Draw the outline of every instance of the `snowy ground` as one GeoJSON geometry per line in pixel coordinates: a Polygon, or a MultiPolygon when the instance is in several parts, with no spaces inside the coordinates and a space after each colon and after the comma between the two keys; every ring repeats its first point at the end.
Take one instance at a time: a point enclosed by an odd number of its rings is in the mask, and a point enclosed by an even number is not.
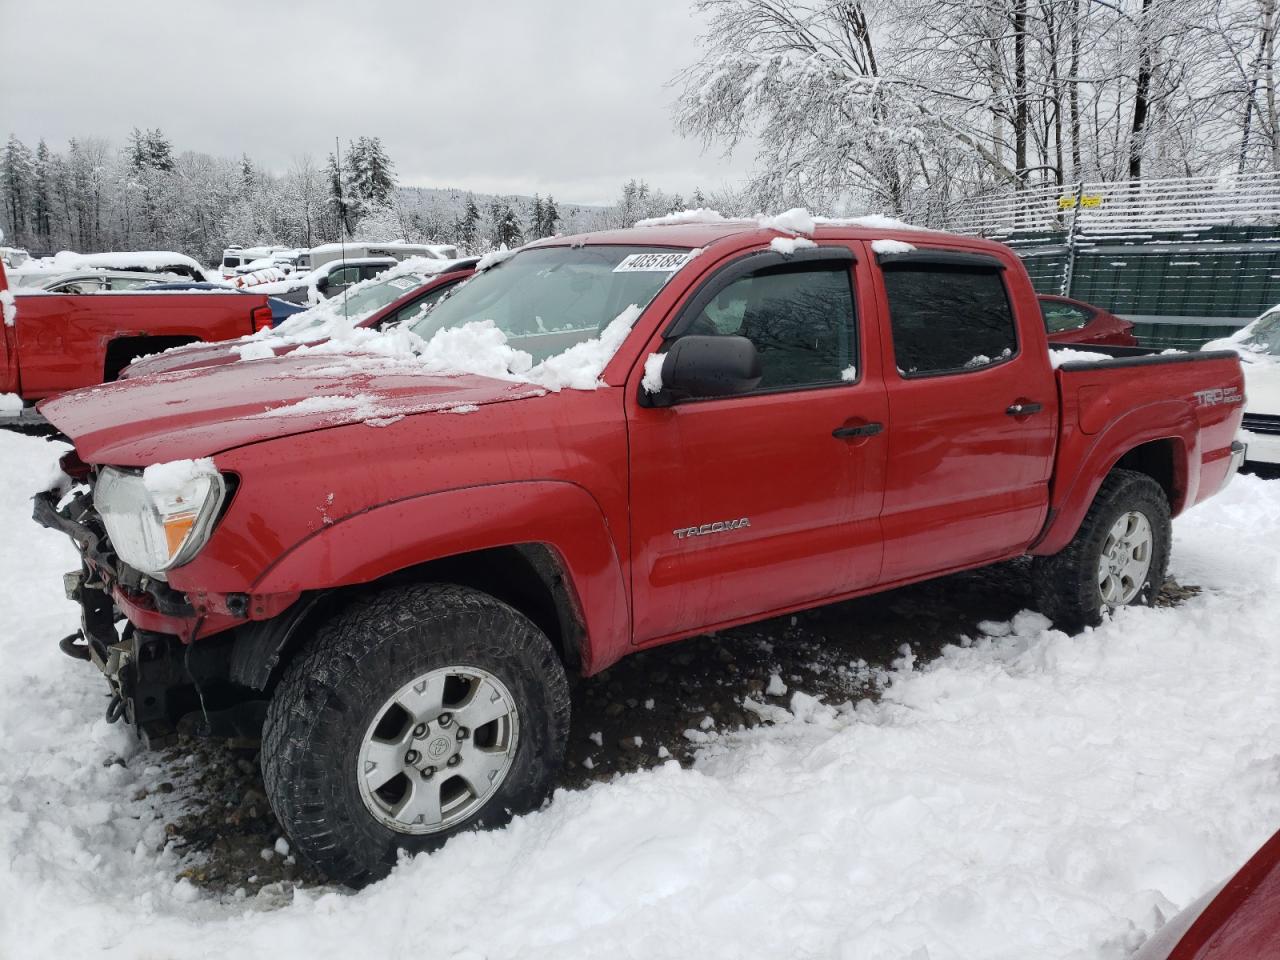
{"type": "Polygon", "coordinates": [[[163,771],[103,719],[102,680],[58,652],[52,641],[75,627],[75,609],[61,597],[61,574],[75,565],[70,545],[30,523],[27,497],[59,449],[45,442],[0,433],[0,860],[0,957],[326,957],[422,955],[432,957],[830,957],[932,960],[1123,957],[1166,916],[1230,873],[1280,824],[1280,499],[1280,482],[1241,476],[1224,495],[1177,521],[1173,573],[1205,591],[1179,608],[1131,611],[1096,632],[1068,638],[1024,613],[923,664],[903,657],[880,699],[832,709],[793,689],[790,714],[764,706],[779,722],[711,740],[691,770],[670,764],[556,796],[548,808],[496,833],[463,836],[358,895],[323,888],[297,891],[291,900],[215,898],[173,878],[181,863],[167,841],[152,789],[163,771]]]}

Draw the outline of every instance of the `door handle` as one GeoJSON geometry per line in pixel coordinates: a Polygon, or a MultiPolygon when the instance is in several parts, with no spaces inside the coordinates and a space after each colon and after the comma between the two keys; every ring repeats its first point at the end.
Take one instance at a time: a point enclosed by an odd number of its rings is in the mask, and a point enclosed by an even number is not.
{"type": "Polygon", "coordinates": [[[1018,401],[1008,407],[1005,412],[1007,415],[1016,417],[1030,415],[1038,412],[1042,410],[1042,406],[1040,403],[1024,401],[1018,401]]]}
{"type": "Polygon", "coordinates": [[[837,428],[832,432],[832,436],[839,439],[844,439],[873,436],[880,433],[884,428],[882,423],[876,422],[871,422],[858,425],[845,426],[837,428]]]}

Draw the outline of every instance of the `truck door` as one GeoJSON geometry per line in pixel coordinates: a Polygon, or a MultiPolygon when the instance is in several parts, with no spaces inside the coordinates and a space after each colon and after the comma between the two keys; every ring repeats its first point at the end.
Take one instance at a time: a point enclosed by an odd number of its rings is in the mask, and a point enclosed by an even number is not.
{"type": "Polygon", "coordinates": [[[755,392],[730,397],[693,400],[657,408],[641,405],[641,370],[633,371],[627,394],[631,478],[633,612],[636,643],[654,642],[873,585],[879,575],[881,548],[879,516],[886,446],[882,429],[888,409],[877,359],[865,370],[861,358],[878,355],[878,337],[864,343],[855,316],[874,305],[870,294],[855,298],[853,254],[844,246],[799,251],[791,258],[765,250],[745,255],[717,271],[692,292],[651,350],[661,350],[683,335],[737,335],[753,340],[764,375],[755,392]]]}
{"type": "Polygon", "coordinates": [[[895,582],[1001,557],[1030,543],[1044,521],[1056,434],[1057,393],[1042,337],[1027,336],[1020,344],[1003,262],[989,255],[924,249],[877,258],[891,336],[886,338],[886,364],[890,417],[888,428],[888,473],[882,519],[885,538],[883,582],[895,582]]]}

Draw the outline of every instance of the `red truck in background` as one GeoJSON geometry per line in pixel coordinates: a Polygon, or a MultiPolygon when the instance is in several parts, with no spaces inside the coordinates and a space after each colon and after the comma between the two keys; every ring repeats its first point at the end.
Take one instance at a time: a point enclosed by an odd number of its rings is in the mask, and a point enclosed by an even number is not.
{"type": "MultiPolygon", "coordinates": [[[[108,292],[93,294],[59,294],[9,289],[4,269],[0,263],[0,296],[4,301],[4,322],[0,324],[0,394],[17,394],[27,405],[64,391],[111,381],[135,358],[194,341],[228,339],[271,326],[272,316],[266,297],[228,292],[108,292]]],[[[43,425],[28,407],[22,413],[0,420],[0,425],[20,428],[43,425]]]]}
{"type": "Polygon", "coordinates": [[[543,801],[564,753],[569,721],[568,674],[592,675],[637,649],[1029,554],[1037,604],[1062,629],[1078,629],[1120,605],[1151,604],[1164,581],[1174,516],[1222,489],[1241,462],[1242,371],[1236,354],[1119,355],[1103,362],[1052,362],[1039,303],[1020,260],[996,242],[851,222],[827,222],[796,238],[751,222],[686,223],[542,240],[479,272],[415,323],[421,354],[352,356],[315,352],[132,379],[46,401],[40,409],[76,447],[62,462],[77,491],[36,497],[36,521],[70,535],[84,563],[66,582],[85,624],[62,647],[104,671],[114,696],[109,712],[159,736],[186,714],[206,725],[263,726],[263,773],[274,809],[299,855],[335,879],[358,886],[389,871],[399,850],[433,849],[459,830],[498,823],[543,801]]]}
{"type": "Polygon", "coordinates": [[[1094,305],[1063,296],[1040,294],[1038,298],[1050,343],[1065,344],[1135,347],[1140,344],[1133,332],[1134,324],[1094,305]]]}

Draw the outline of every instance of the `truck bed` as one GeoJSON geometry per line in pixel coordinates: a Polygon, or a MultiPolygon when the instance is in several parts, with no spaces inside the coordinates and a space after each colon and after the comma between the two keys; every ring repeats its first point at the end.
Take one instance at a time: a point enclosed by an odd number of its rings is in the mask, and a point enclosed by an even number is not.
{"type": "MultiPolygon", "coordinates": [[[[1061,549],[1079,524],[1103,477],[1125,456],[1144,458],[1160,467],[1174,516],[1218,491],[1230,477],[1234,448],[1244,408],[1244,383],[1238,355],[1230,351],[1164,353],[1144,348],[1089,346],[1087,353],[1108,355],[1108,360],[1066,360],[1055,371],[1060,400],[1060,437],[1050,492],[1049,523],[1032,552],[1045,555],[1061,549]]],[[[1051,347],[1052,354],[1072,347],[1051,347]]]]}

